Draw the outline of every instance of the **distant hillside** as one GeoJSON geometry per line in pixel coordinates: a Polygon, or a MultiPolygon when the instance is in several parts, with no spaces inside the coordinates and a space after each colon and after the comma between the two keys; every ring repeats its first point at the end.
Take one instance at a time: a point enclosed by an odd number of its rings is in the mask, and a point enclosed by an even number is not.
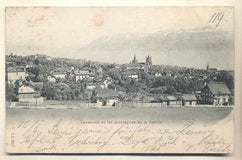
{"type": "Polygon", "coordinates": [[[123,50],[121,51],[129,50],[148,51],[146,50],[152,51],[156,51],[179,50],[211,50],[215,51],[233,49],[233,33],[215,29],[207,26],[207,27],[191,29],[189,30],[182,30],[174,32],[170,32],[162,31],[150,34],[120,34],[108,37],[109,36],[103,36],[93,41],[86,46],[80,48],[79,51],[112,51],[123,50]]]}

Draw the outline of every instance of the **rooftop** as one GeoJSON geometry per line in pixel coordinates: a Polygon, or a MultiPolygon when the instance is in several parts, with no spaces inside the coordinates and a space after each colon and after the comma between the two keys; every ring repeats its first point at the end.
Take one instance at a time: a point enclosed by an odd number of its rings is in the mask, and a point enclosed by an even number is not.
{"type": "Polygon", "coordinates": [[[24,69],[24,67],[8,67],[7,70],[9,72],[25,72],[24,69]]]}
{"type": "Polygon", "coordinates": [[[97,97],[105,98],[118,97],[118,95],[119,95],[117,91],[110,89],[97,89],[95,90],[97,93],[97,97]]]}
{"type": "Polygon", "coordinates": [[[18,91],[19,94],[25,94],[36,93],[36,91],[32,88],[34,87],[26,86],[21,86],[18,91]]]}
{"type": "Polygon", "coordinates": [[[65,72],[63,71],[57,71],[53,72],[53,75],[65,75],[65,72]]]}
{"type": "Polygon", "coordinates": [[[87,70],[77,70],[73,72],[77,75],[89,75],[91,73],[87,70]]]}
{"type": "Polygon", "coordinates": [[[183,100],[195,100],[193,101],[197,100],[196,96],[193,94],[183,94],[182,97],[183,100]]]}
{"type": "Polygon", "coordinates": [[[136,75],[138,74],[134,71],[129,70],[121,73],[123,74],[121,75],[136,75]]]}
{"type": "Polygon", "coordinates": [[[212,93],[215,94],[231,94],[231,92],[228,88],[226,84],[222,82],[209,82],[207,85],[212,93]]]}

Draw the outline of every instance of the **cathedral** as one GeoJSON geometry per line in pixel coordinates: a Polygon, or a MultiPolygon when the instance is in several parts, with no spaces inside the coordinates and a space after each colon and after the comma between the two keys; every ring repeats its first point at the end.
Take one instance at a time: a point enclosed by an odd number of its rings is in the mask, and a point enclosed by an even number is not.
{"type": "Polygon", "coordinates": [[[132,64],[143,64],[144,66],[144,64],[148,66],[152,66],[152,57],[148,55],[147,57],[146,55],[146,61],[144,62],[138,62],[137,58],[136,60],[136,56],[135,54],[133,60],[129,63],[132,64]]]}
{"type": "Polygon", "coordinates": [[[132,61],[130,63],[130,67],[135,68],[139,67],[140,69],[145,68],[150,68],[152,65],[152,57],[148,55],[147,57],[146,55],[146,61],[144,62],[138,62],[137,57],[136,59],[136,55],[134,55],[134,57],[132,61]]]}

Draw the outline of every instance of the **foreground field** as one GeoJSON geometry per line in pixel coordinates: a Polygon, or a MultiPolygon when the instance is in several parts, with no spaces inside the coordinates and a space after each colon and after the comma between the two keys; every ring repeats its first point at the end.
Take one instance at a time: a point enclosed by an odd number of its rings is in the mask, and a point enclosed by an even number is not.
{"type": "Polygon", "coordinates": [[[94,109],[90,108],[70,109],[26,109],[6,108],[6,114],[7,120],[11,120],[25,118],[32,118],[36,119],[38,118],[53,119],[60,118],[64,119],[73,118],[77,120],[157,120],[167,122],[177,123],[187,121],[201,122],[208,123],[215,123],[219,121],[228,117],[232,120],[232,113],[233,107],[183,107],[181,108],[110,108],[94,109]]]}

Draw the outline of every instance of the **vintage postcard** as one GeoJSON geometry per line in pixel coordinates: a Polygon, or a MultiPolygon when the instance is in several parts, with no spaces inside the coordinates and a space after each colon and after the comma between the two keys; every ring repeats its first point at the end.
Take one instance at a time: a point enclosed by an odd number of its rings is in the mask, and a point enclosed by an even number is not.
{"type": "Polygon", "coordinates": [[[5,11],[6,16],[5,33],[6,96],[6,152],[10,154],[23,153],[40,154],[44,153],[71,154],[169,154],[175,153],[196,154],[225,154],[233,152],[234,138],[233,116],[234,110],[234,22],[233,7],[7,7],[5,11]]]}

